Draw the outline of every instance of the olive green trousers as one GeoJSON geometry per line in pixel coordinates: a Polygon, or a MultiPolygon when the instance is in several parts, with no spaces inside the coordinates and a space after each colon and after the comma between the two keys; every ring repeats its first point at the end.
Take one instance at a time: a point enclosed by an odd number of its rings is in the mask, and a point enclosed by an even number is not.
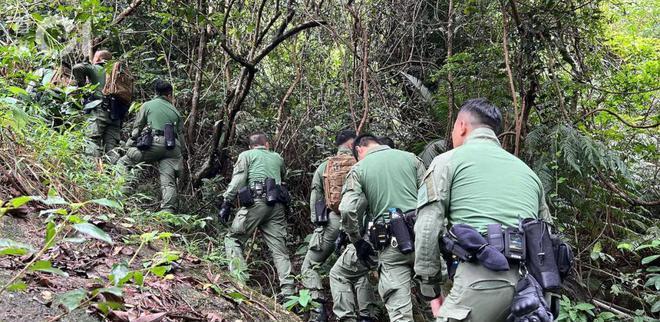
{"type": "MultiPolygon", "coordinates": [[[[403,254],[396,248],[389,246],[378,252],[378,256],[373,258],[378,262],[379,277],[378,292],[386,307],[390,321],[413,321],[413,307],[411,290],[414,259],[414,253],[403,254]]],[[[332,268],[330,274],[330,284],[334,302],[333,311],[342,320],[351,320],[355,319],[354,293],[352,291],[352,285],[365,285],[362,287],[371,287],[363,284],[369,282],[366,278],[369,273],[369,269],[362,261],[358,259],[353,245],[349,245],[332,268]]],[[[362,299],[362,301],[372,304],[376,301],[372,298],[362,299]]],[[[360,315],[363,315],[363,307],[360,307],[360,315]]],[[[358,305],[361,300],[358,295],[358,305]]],[[[374,313],[366,311],[370,314],[374,313]]]]}
{"type": "Polygon", "coordinates": [[[127,177],[127,183],[124,192],[129,193],[137,175],[136,171],[139,171],[139,167],[134,167],[140,163],[158,163],[160,179],[160,185],[162,196],[161,205],[161,209],[167,211],[174,213],[177,208],[178,195],[177,191],[176,180],[182,166],[182,158],[180,145],[177,139],[175,149],[169,150],[165,148],[164,140],[164,136],[154,136],[153,145],[148,150],[142,151],[134,147],[128,149],[126,155],[119,159],[117,163],[125,169],[124,173],[127,177]]]}
{"type": "Polygon", "coordinates": [[[436,322],[457,321],[484,322],[496,322],[505,321],[508,315],[515,290],[515,285],[521,277],[518,265],[512,265],[510,270],[503,272],[492,271],[477,263],[462,262],[458,265],[452,287],[440,310],[440,314],[436,322]]]}
{"type": "Polygon", "coordinates": [[[92,142],[88,152],[92,155],[97,156],[101,156],[118,146],[121,138],[121,120],[111,120],[109,112],[102,108],[102,103],[91,111],[88,119],[88,123],[86,133],[92,142]]]}
{"type": "Polygon", "coordinates": [[[262,199],[257,199],[251,207],[243,207],[238,210],[229,231],[225,237],[225,247],[226,253],[230,260],[230,270],[234,272],[238,269],[246,267],[243,255],[243,247],[252,236],[257,228],[261,230],[264,240],[271,252],[275,268],[277,272],[280,284],[281,294],[285,296],[292,295],[295,291],[294,279],[291,273],[291,264],[286,243],[286,228],[285,207],[281,203],[277,203],[273,206],[269,206],[262,199]]]}

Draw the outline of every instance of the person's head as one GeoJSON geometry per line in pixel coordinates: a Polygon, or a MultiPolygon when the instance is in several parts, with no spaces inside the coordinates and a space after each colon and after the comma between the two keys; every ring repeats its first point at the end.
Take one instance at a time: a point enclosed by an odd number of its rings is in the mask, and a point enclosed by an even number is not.
{"type": "Polygon", "coordinates": [[[393,149],[396,148],[395,144],[393,140],[393,139],[388,136],[382,136],[377,138],[380,144],[389,146],[389,147],[393,149]]]}
{"type": "Polygon", "coordinates": [[[373,135],[369,134],[361,134],[354,140],[353,153],[357,160],[362,160],[372,148],[376,147],[380,144],[377,137],[373,135]]]}
{"type": "Polygon", "coordinates": [[[474,99],[470,99],[463,104],[457,116],[452,132],[452,142],[454,148],[461,146],[473,130],[477,128],[490,128],[497,134],[500,130],[502,121],[502,117],[498,108],[491,104],[485,98],[478,98],[474,99]]]}
{"type": "Polygon", "coordinates": [[[353,143],[356,136],[356,134],[354,130],[347,129],[343,129],[337,133],[335,141],[335,145],[338,147],[342,146],[352,150],[353,147],[353,143]]]}
{"type": "Polygon", "coordinates": [[[170,101],[172,101],[172,97],[173,89],[172,85],[168,82],[161,79],[157,79],[154,83],[155,90],[157,95],[159,96],[163,96],[164,97],[170,101]]]}
{"type": "Polygon", "coordinates": [[[96,52],[95,53],[92,63],[95,64],[100,64],[112,59],[112,55],[110,51],[106,50],[100,50],[96,52]]]}
{"type": "Polygon", "coordinates": [[[261,132],[256,132],[258,133],[254,133],[249,136],[249,143],[250,149],[260,146],[266,147],[268,150],[269,146],[269,143],[268,138],[265,133],[261,132]]]}

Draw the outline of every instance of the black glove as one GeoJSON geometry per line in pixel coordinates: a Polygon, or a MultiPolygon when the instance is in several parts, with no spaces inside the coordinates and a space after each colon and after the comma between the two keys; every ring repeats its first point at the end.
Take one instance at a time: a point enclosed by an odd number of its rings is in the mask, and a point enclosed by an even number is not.
{"type": "Polygon", "coordinates": [[[231,212],[232,206],[228,201],[224,201],[220,209],[218,216],[221,223],[226,224],[229,220],[231,216],[231,212]]]}
{"type": "Polygon", "coordinates": [[[376,263],[371,259],[371,256],[376,254],[372,246],[366,241],[362,239],[358,239],[357,241],[353,243],[356,250],[356,254],[358,259],[362,260],[364,264],[368,267],[375,266],[376,263]]]}
{"type": "Polygon", "coordinates": [[[348,240],[348,236],[347,235],[344,231],[340,231],[334,243],[335,245],[335,249],[334,251],[337,256],[340,256],[342,252],[343,247],[347,244],[348,240]]]}
{"type": "Polygon", "coordinates": [[[549,308],[543,296],[543,291],[541,287],[535,279],[531,275],[527,275],[519,281],[516,287],[516,293],[514,296],[511,307],[510,314],[506,320],[510,322],[551,322],[554,320],[549,308]]]}

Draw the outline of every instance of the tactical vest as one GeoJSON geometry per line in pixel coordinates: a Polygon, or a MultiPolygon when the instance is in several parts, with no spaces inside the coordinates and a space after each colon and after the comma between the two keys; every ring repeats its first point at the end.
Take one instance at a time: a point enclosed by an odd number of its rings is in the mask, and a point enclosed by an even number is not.
{"type": "Polygon", "coordinates": [[[344,184],[346,177],[351,168],[356,162],[355,158],[348,154],[339,154],[328,159],[327,165],[323,174],[324,182],[324,194],[326,207],[337,213],[338,213],[341,200],[343,184],[344,184]]]}

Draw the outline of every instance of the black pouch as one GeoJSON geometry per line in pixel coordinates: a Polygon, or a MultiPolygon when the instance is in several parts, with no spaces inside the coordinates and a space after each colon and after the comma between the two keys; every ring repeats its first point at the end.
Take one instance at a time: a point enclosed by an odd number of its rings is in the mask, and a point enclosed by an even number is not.
{"type": "Polygon", "coordinates": [[[525,261],[528,272],[535,278],[544,290],[553,290],[559,288],[561,283],[558,267],[548,225],[544,221],[528,218],[523,221],[522,225],[524,234],[526,251],[526,259],[525,261]]]}
{"type": "Polygon", "coordinates": [[[290,201],[291,201],[291,197],[288,189],[286,183],[282,182],[278,187],[279,191],[279,195],[278,197],[280,202],[285,205],[289,205],[290,201]]]}
{"type": "Polygon", "coordinates": [[[407,211],[404,215],[404,219],[408,227],[410,234],[414,241],[414,227],[416,220],[416,213],[417,215],[416,209],[415,209],[407,211]]]}
{"type": "Polygon", "coordinates": [[[504,232],[504,249],[503,253],[507,259],[524,261],[526,257],[526,242],[525,238],[524,233],[517,228],[507,228],[504,232]]]}
{"type": "Polygon", "coordinates": [[[174,124],[168,123],[164,125],[163,133],[164,131],[165,146],[167,150],[171,150],[175,148],[176,144],[176,136],[174,128],[174,124]]]}
{"type": "Polygon", "coordinates": [[[153,144],[153,136],[151,128],[145,128],[142,132],[142,133],[138,138],[136,142],[136,146],[139,150],[144,151],[150,149],[153,144]]]}
{"type": "Polygon", "coordinates": [[[255,204],[254,203],[254,199],[251,191],[248,187],[244,187],[238,190],[238,199],[241,206],[246,207],[250,207],[255,204]]]}
{"type": "Polygon", "coordinates": [[[274,178],[266,178],[265,180],[266,192],[266,203],[270,206],[272,206],[280,200],[279,194],[280,190],[279,189],[274,178]]]}
{"type": "Polygon", "coordinates": [[[408,226],[405,221],[404,214],[398,209],[395,211],[390,211],[390,217],[391,219],[389,225],[389,229],[392,236],[392,240],[391,245],[398,248],[401,253],[406,254],[410,253],[414,251],[414,239],[411,235],[408,226]]]}
{"type": "Polygon", "coordinates": [[[104,97],[104,100],[107,105],[107,109],[110,115],[110,119],[114,121],[115,120],[123,120],[128,112],[129,108],[129,105],[112,95],[104,97]]]}
{"type": "Polygon", "coordinates": [[[504,233],[501,224],[487,224],[487,239],[488,243],[499,251],[503,253],[505,248],[504,241],[504,233]]]}
{"type": "Polygon", "coordinates": [[[321,225],[325,225],[327,224],[329,220],[328,211],[325,202],[323,198],[322,198],[315,203],[315,209],[316,219],[315,217],[316,224],[321,225]]]}
{"type": "Polygon", "coordinates": [[[385,248],[389,244],[390,240],[390,236],[389,231],[387,224],[382,221],[377,221],[372,223],[372,225],[368,228],[369,232],[369,240],[370,242],[376,250],[381,250],[385,248]]]}
{"type": "Polygon", "coordinates": [[[554,252],[555,250],[555,256],[560,277],[563,281],[568,275],[573,265],[574,260],[574,256],[571,247],[557,236],[552,237],[554,252]]]}

